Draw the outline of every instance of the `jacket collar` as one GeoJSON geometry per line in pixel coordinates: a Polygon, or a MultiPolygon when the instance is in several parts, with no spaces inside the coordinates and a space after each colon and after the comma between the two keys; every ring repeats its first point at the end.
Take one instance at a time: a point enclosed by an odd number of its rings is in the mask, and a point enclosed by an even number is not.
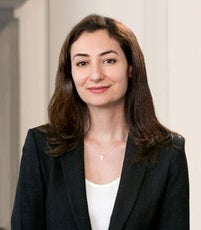
{"type": "Polygon", "coordinates": [[[86,195],[85,183],[84,168],[84,154],[83,144],[80,144],[77,148],[70,152],[68,152],[61,157],[61,162],[62,168],[64,175],[65,185],[67,194],[75,220],[79,230],[91,230],[90,221],[88,210],[86,195]]]}
{"type": "Polygon", "coordinates": [[[114,230],[112,229],[118,230],[122,229],[126,222],[130,213],[134,206],[138,196],[139,191],[146,173],[146,163],[144,162],[136,163],[132,163],[134,155],[136,152],[137,148],[135,144],[133,142],[129,136],[128,139],[126,148],[126,152],[123,166],[121,178],[117,195],[113,211],[110,222],[109,230],[114,230]]]}
{"type": "MultiPolygon", "coordinates": [[[[120,230],[123,226],[128,218],[129,214],[133,207],[137,198],[146,170],[146,164],[143,162],[135,164],[131,164],[133,155],[136,151],[136,146],[132,141],[130,137],[128,137],[125,156],[123,166],[119,187],[110,223],[109,230],[120,230]]],[[[82,142],[77,148],[72,151],[65,154],[61,157],[61,162],[65,180],[66,191],[70,202],[71,208],[73,212],[79,230],[89,230],[91,229],[86,196],[85,182],[84,167],[84,148],[82,142]]]]}

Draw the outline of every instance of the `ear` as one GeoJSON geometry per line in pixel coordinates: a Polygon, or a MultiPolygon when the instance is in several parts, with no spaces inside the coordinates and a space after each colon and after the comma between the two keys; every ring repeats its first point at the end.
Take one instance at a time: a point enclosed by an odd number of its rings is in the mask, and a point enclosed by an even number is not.
{"type": "Polygon", "coordinates": [[[132,66],[130,64],[128,67],[128,77],[131,78],[132,76],[132,66]]]}

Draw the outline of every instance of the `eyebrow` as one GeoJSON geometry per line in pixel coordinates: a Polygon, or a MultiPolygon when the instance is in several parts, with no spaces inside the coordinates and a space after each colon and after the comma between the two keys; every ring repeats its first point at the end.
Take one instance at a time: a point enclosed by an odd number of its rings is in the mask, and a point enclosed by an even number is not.
{"type": "MultiPolygon", "coordinates": [[[[114,50],[109,50],[104,52],[103,52],[99,54],[99,56],[103,56],[108,54],[113,53],[117,55],[119,55],[119,53],[114,50]]],[[[74,59],[76,57],[89,57],[89,54],[82,53],[78,53],[74,55],[73,58],[74,59]]]]}

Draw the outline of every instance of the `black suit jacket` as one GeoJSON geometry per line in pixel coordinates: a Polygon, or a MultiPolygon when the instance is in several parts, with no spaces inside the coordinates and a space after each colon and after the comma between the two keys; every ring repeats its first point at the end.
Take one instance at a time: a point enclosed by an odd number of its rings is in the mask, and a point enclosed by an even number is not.
{"type": "MultiPolygon", "coordinates": [[[[47,155],[47,143],[46,136],[36,128],[29,130],[24,146],[19,178],[11,222],[12,230],[87,230],[91,229],[88,211],[85,187],[84,165],[83,152],[83,144],[80,144],[75,150],[66,153],[60,157],[54,158],[47,155]]],[[[110,222],[109,230],[189,230],[189,189],[188,174],[186,158],[184,151],[184,139],[175,135],[173,142],[167,146],[162,147],[159,154],[157,164],[151,165],[144,161],[139,163],[131,164],[136,147],[134,143],[128,138],[125,157],[118,191],[110,222]]]]}

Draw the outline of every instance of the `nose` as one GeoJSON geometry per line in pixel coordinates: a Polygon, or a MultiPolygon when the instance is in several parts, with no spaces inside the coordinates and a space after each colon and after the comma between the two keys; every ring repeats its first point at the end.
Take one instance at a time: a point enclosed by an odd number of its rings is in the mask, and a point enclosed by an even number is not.
{"type": "Polygon", "coordinates": [[[95,63],[97,64],[93,64],[91,67],[90,78],[92,81],[98,81],[103,79],[104,77],[104,75],[103,75],[101,67],[99,63],[95,63]]]}

